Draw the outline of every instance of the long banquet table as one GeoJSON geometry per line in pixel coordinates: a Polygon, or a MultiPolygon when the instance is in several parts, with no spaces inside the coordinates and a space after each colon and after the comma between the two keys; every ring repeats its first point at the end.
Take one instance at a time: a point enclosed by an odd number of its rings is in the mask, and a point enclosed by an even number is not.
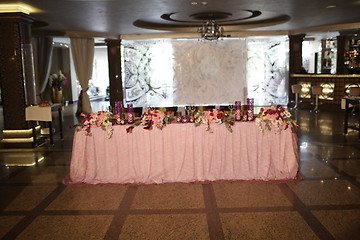
{"type": "Polygon", "coordinates": [[[147,183],[190,182],[225,180],[283,180],[296,178],[299,158],[298,153],[297,136],[289,129],[283,131],[279,134],[267,131],[262,135],[254,122],[243,122],[234,124],[232,134],[227,130],[224,125],[212,124],[211,128],[212,132],[206,131],[203,126],[196,127],[192,124],[169,124],[161,130],[156,128],[147,131],[140,126],[133,129],[132,133],[126,133],[127,125],[119,125],[113,126],[114,132],[111,138],[107,140],[105,131],[97,127],[91,129],[91,136],[86,136],[81,132],[75,132],[74,137],[69,184],[85,183],[89,184],[112,183],[147,183]]]}

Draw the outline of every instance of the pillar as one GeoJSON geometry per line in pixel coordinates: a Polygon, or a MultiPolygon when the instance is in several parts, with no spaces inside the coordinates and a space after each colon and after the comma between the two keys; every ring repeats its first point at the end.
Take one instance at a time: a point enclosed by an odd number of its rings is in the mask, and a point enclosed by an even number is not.
{"type": "Polygon", "coordinates": [[[289,100],[294,100],[294,95],[292,94],[291,87],[295,82],[291,76],[291,74],[298,73],[300,73],[302,66],[302,43],[305,36],[305,34],[299,34],[297,35],[290,35],[289,38],[289,75],[290,73],[289,80],[289,84],[288,88],[289,96],[289,100]]]}
{"type": "Polygon", "coordinates": [[[33,19],[26,14],[18,13],[1,13],[0,17],[0,78],[1,94],[3,106],[4,129],[8,130],[25,129],[28,127],[25,119],[25,109],[27,105],[36,104],[36,93],[34,73],[33,56],[31,41],[31,26],[33,19]]]}
{"type": "Polygon", "coordinates": [[[121,61],[120,46],[121,40],[107,39],[106,40],[106,41],[108,52],[109,79],[110,83],[109,84],[110,92],[109,90],[110,98],[110,104],[113,108],[115,105],[115,101],[123,101],[124,97],[123,94],[123,90],[121,72],[121,61]]]}

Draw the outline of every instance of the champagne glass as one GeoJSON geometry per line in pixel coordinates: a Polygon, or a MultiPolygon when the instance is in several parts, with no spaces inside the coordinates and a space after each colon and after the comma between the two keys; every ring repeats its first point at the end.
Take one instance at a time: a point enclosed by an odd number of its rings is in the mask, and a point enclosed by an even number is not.
{"type": "Polygon", "coordinates": [[[233,104],[229,104],[228,107],[231,113],[232,114],[234,110],[234,105],[233,104]]]}
{"type": "Polygon", "coordinates": [[[190,106],[186,105],[188,106],[185,106],[186,114],[188,115],[190,111],[190,106]]]}

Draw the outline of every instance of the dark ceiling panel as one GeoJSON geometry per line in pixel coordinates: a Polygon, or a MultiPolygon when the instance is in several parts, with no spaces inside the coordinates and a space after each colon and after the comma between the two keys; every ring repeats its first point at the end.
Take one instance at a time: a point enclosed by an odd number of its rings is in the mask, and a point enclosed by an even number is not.
{"type": "MultiPolygon", "coordinates": [[[[249,26],[251,31],[259,30],[264,31],[296,30],[306,28],[337,24],[360,23],[360,0],[354,0],[233,0],[185,1],[181,0],[23,0],[22,2],[41,10],[30,15],[39,21],[47,24],[41,30],[54,31],[75,31],[120,34],[145,34],[170,32],[173,25],[174,31],[178,30],[179,21],[185,21],[194,20],[193,14],[216,12],[230,13],[228,20],[245,16],[245,19],[232,22],[232,26],[237,24],[249,26]],[[287,16],[288,21],[283,21],[279,24],[271,25],[255,29],[251,23],[276,18],[287,16]],[[177,13],[173,17],[178,21],[170,21],[160,17],[172,13],[177,13]],[[262,13],[258,16],[253,18],[246,18],[249,14],[248,10],[262,13]],[[168,27],[163,31],[150,29],[153,23],[157,30],[159,25],[164,24],[168,27]],[[146,27],[142,28],[141,24],[133,25],[140,22],[146,23],[146,27]],[[335,4],[334,8],[328,7],[335,4]]],[[[14,3],[14,1],[5,1],[0,3],[14,3]]],[[[189,26],[195,26],[190,21],[189,26]]]]}

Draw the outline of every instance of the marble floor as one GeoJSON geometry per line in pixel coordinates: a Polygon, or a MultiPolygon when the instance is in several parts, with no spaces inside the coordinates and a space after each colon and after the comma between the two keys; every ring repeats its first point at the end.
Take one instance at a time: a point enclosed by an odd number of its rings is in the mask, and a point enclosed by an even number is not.
{"type": "MultiPolygon", "coordinates": [[[[343,134],[343,113],[340,109],[326,110],[315,113],[305,110],[298,110],[294,114],[302,128],[298,131],[300,158],[300,172],[305,176],[305,180],[285,183],[251,182],[192,184],[176,184],[128,186],[117,185],[69,186],[62,185],[62,180],[69,172],[71,156],[73,129],[66,127],[78,122],[74,116],[75,106],[71,104],[64,109],[65,131],[64,140],[59,140],[59,135],[55,135],[55,146],[51,147],[47,144],[35,149],[0,149],[0,239],[63,239],[67,240],[112,239],[187,239],[210,239],[214,240],[229,239],[327,239],[360,239],[360,142],[357,131],[352,130],[347,135],[343,134]],[[10,166],[14,163],[23,163],[28,166],[10,166]]],[[[106,107],[106,102],[92,102],[93,110],[100,110],[106,107]]],[[[357,116],[352,116],[350,122],[355,123],[357,116]]]]}

